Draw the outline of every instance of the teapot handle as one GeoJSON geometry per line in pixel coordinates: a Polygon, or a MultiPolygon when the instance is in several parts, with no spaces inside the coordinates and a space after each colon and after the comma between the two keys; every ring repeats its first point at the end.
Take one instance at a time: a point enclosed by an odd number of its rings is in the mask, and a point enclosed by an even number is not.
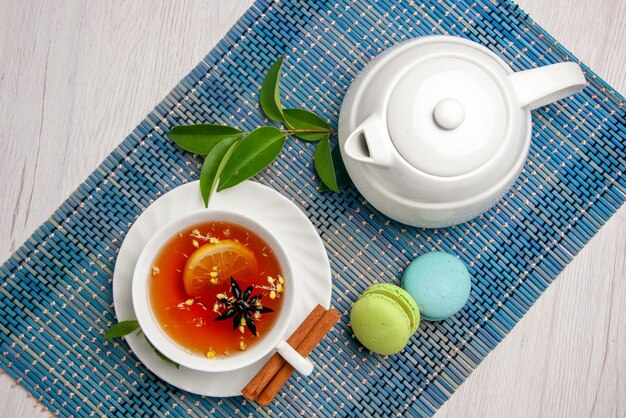
{"type": "Polygon", "coordinates": [[[572,62],[564,62],[523,71],[512,73],[509,77],[520,104],[522,108],[528,107],[532,110],[564,98],[580,91],[585,87],[586,81],[579,65],[572,62]]]}
{"type": "Polygon", "coordinates": [[[392,165],[393,161],[393,157],[389,135],[384,124],[377,115],[371,115],[352,131],[348,136],[343,146],[343,150],[349,158],[365,163],[381,167],[388,167],[392,165]]]}

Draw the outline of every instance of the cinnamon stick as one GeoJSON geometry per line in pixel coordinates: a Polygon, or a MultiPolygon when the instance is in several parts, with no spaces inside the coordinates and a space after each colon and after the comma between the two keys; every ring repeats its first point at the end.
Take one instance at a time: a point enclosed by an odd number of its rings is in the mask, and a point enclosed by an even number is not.
{"type": "MultiPolygon", "coordinates": [[[[242,391],[243,395],[250,400],[254,400],[280,369],[286,362],[279,353],[275,353],[253,378],[242,391]]],[[[296,330],[287,340],[287,343],[296,349],[302,342],[310,331],[319,321],[323,316],[326,311],[324,307],[318,304],[296,330]]]]}
{"type": "MultiPolygon", "coordinates": [[[[339,313],[335,309],[331,309],[326,312],[315,326],[306,336],[296,349],[299,354],[306,357],[320,342],[333,327],[336,322],[340,319],[339,313]]],[[[295,369],[289,363],[285,363],[267,385],[260,393],[257,400],[260,405],[267,406],[287,381],[295,369]]]]}

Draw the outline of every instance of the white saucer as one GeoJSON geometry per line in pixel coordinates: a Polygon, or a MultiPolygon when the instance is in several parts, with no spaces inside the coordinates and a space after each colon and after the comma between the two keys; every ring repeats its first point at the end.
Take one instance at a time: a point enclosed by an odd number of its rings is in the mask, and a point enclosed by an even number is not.
{"type": "MultiPolygon", "coordinates": [[[[228,210],[251,217],[272,231],[285,246],[294,270],[294,280],[299,280],[295,314],[288,330],[289,336],[317,304],[329,307],[331,298],[332,286],[330,264],[323,244],[315,228],[301,210],[279,193],[258,183],[247,181],[235,187],[215,194],[211,197],[210,208],[228,210]]],[[[154,232],[170,221],[186,213],[204,208],[197,180],[181,186],[165,194],[148,207],[129,230],[118,254],[113,277],[113,298],[117,320],[136,319],[131,296],[131,286],[134,267],[141,251],[154,232]]],[[[132,350],[148,369],[165,381],[181,389],[198,394],[218,397],[239,396],[243,388],[263,365],[271,353],[261,361],[233,372],[215,373],[202,372],[182,367],[178,369],[158,357],[143,336],[132,334],[125,338],[132,350]]]]}

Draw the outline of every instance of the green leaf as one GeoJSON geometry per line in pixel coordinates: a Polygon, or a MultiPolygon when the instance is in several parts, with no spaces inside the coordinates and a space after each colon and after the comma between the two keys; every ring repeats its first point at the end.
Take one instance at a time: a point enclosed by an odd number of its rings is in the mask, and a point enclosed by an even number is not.
{"type": "Polygon", "coordinates": [[[144,336],[149,345],[151,346],[154,351],[157,355],[157,356],[168,363],[174,365],[178,370],[180,367],[180,365],[167,357],[162,353],[149,341],[147,337],[144,336]]]}
{"type": "Polygon", "coordinates": [[[244,134],[238,129],[229,126],[212,124],[197,124],[199,125],[177,126],[171,129],[166,135],[171,139],[180,147],[187,151],[202,155],[208,154],[213,147],[222,140],[229,139],[240,139],[244,134]]]}
{"type": "Polygon", "coordinates": [[[333,161],[331,153],[330,144],[328,136],[325,137],[325,138],[319,141],[314,158],[315,168],[319,176],[323,182],[327,186],[333,191],[338,192],[339,190],[333,161]]]}
{"type": "Polygon", "coordinates": [[[232,153],[221,174],[219,182],[218,191],[232,187],[253,176],[258,173],[270,164],[279,154],[285,142],[285,134],[277,128],[271,127],[262,127],[255,130],[241,140],[232,153]]]}
{"type": "Polygon", "coordinates": [[[206,207],[208,207],[208,203],[215,187],[217,184],[222,171],[237,145],[239,139],[233,138],[228,138],[221,141],[212,148],[206,156],[200,173],[200,187],[202,196],[206,207]]]}
{"type": "MultiPolygon", "coordinates": [[[[283,109],[283,113],[286,125],[291,129],[298,130],[330,130],[330,127],[327,122],[314,113],[303,109],[283,109]]],[[[326,132],[316,133],[308,132],[299,132],[294,134],[303,140],[312,141],[319,141],[329,134],[326,132]]]]}
{"type": "Polygon", "coordinates": [[[284,54],[273,64],[266,74],[260,90],[260,102],[263,112],[271,119],[278,122],[284,122],[284,118],[282,108],[279,89],[280,87],[280,78],[284,54]]]}
{"type": "Polygon", "coordinates": [[[122,321],[115,324],[110,327],[104,334],[104,338],[108,339],[119,338],[127,335],[139,328],[139,323],[135,320],[129,320],[125,321],[122,321]]]}
{"type": "MultiPolygon", "coordinates": [[[[350,186],[352,183],[342,158],[341,155],[339,146],[335,146],[332,150],[331,153],[337,181],[337,185],[339,189],[341,189],[350,186]]],[[[324,191],[329,190],[328,186],[322,182],[320,185],[320,191],[324,191]]]]}

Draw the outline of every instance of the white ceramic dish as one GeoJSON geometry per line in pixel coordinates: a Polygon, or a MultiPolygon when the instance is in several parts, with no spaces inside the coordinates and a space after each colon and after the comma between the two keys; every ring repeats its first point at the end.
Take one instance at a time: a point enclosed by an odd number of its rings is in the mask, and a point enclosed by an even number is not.
{"type": "Polygon", "coordinates": [[[307,375],[312,372],[313,364],[298,354],[289,344],[285,344],[285,334],[294,312],[297,299],[297,281],[293,280],[293,272],[291,263],[284,247],[271,231],[249,217],[231,211],[210,209],[205,209],[182,215],[168,223],[156,232],[144,247],[137,261],[133,275],[132,296],[136,317],[144,334],[156,348],[168,358],[183,366],[196,370],[208,372],[223,372],[236,370],[257,362],[275,348],[302,374],[307,375]],[[275,319],[275,324],[266,335],[245,351],[236,353],[226,358],[207,359],[205,355],[190,352],[170,338],[158,322],[152,307],[149,288],[152,278],[152,267],[164,246],[179,233],[196,225],[211,221],[221,221],[239,225],[257,234],[272,250],[277,258],[286,283],[279,317],[275,319]]]}
{"type": "MultiPolygon", "coordinates": [[[[287,328],[287,335],[291,334],[317,304],[329,307],[332,293],[331,271],[325,248],[315,228],[301,210],[277,192],[255,182],[247,181],[238,186],[216,194],[212,197],[210,209],[223,209],[250,217],[273,232],[283,245],[292,264],[294,280],[298,282],[298,300],[292,319],[287,328]]],[[[118,255],[113,276],[113,296],[116,315],[119,320],[136,319],[131,296],[133,271],[142,249],[159,228],[183,214],[204,209],[197,182],[192,182],[172,190],[150,205],[135,222],[126,235],[118,255]]],[[[143,336],[131,334],[125,338],[135,355],[155,374],[167,382],[181,389],[203,395],[220,397],[240,395],[242,389],[261,367],[271,353],[255,363],[235,371],[225,372],[204,372],[182,367],[178,370],[158,357],[143,336]]]]}
{"type": "Polygon", "coordinates": [[[338,133],[342,156],[351,179],[366,199],[387,216],[408,224],[423,227],[443,227],[467,221],[493,206],[511,185],[522,169],[530,145],[531,129],[531,110],[581,91],[586,82],[579,66],[571,61],[515,73],[500,57],[478,43],[451,36],[425,36],[401,43],[381,54],[365,67],[352,84],[341,107],[338,133]]]}

